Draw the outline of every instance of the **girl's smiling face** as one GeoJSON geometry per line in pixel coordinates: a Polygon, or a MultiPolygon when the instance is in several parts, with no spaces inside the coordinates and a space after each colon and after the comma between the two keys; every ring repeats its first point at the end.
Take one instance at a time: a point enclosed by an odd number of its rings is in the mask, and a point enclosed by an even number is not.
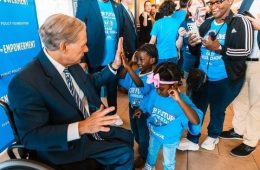
{"type": "Polygon", "coordinates": [[[154,63],[154,58],[150,57],[146,52],[142,51],[136,53],[136,58],[138,67],[140,70],[140,71],[145,73],[151,71],[152,67],[154,63]]]}

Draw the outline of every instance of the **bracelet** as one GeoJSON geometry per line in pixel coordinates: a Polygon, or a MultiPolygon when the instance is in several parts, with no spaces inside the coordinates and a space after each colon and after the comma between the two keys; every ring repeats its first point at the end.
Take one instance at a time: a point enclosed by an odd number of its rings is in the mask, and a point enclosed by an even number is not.
{"type": "Polygon", "coordinates": [[[109,64],[110,68],[114,71],[117,71],[117,69],[113,68],[112,63],[109,64]]]}

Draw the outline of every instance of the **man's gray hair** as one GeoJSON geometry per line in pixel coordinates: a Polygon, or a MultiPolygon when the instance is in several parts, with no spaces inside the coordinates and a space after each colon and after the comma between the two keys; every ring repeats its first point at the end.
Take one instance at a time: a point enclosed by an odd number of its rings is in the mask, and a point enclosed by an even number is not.
{"type": "Polygon", "coordinates": [[[74,43],[78,40],[78,36],[79,32],[86,28],[85,24],[77,18],[63,14],[54,14],[47,18],[44,23],[40,28],[39,31],[41,39],[44,45],[48,50],[53,51],[59,49],[59,46],[61,42],[70,43],[74,43]]]}

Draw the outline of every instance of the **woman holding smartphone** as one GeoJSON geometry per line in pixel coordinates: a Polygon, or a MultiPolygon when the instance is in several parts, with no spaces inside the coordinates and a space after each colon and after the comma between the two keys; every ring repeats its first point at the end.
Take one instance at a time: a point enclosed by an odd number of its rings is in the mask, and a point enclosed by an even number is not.
{"type": "MultiPolygon", "coordinates": [[[[194,55],[200,56],[199,68],[207,74],[208,80],[198,91],[193,93],[192,98],[195,105],[205,114],[209,105],[210,107],[210,121],[208,127],[208,135],[204,142],[200,146],[207,150],[214,150],[219,140],[218,138],[222,131],[226,108],[234,99],[239,93],[242,87],[245,78],[246,66],[246,58],[252,52],[253,38],[253,30],[249,20],[240,14],[234,15],[230,9],[230,8],[234,0],[210,0],[207,5],[208,5],[212,13],[213,17],[206,20],[200,27],[199,31],[201,36],[199,37],[191,33],[190,32],[188,41],[190,46],[190,52],[194,55]]],[[[183,139],[179,146],[179,150],[198,150],[199,148],[198,142],[200,135],[195,136],[188,133],[187,138],[183,139]]]]}

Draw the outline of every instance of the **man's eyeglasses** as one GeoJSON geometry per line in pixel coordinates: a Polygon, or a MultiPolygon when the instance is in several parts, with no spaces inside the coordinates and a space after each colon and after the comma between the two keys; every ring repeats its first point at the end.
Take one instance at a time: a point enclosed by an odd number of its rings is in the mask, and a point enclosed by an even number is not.
{"type": "Polygon", "coordinates": [[[222,3],[226,0],[219,0],[212,2],[210,1],[206,3],[209,7],[211,7],[216,4],[217,5],[223,4],[222,3]]]}

